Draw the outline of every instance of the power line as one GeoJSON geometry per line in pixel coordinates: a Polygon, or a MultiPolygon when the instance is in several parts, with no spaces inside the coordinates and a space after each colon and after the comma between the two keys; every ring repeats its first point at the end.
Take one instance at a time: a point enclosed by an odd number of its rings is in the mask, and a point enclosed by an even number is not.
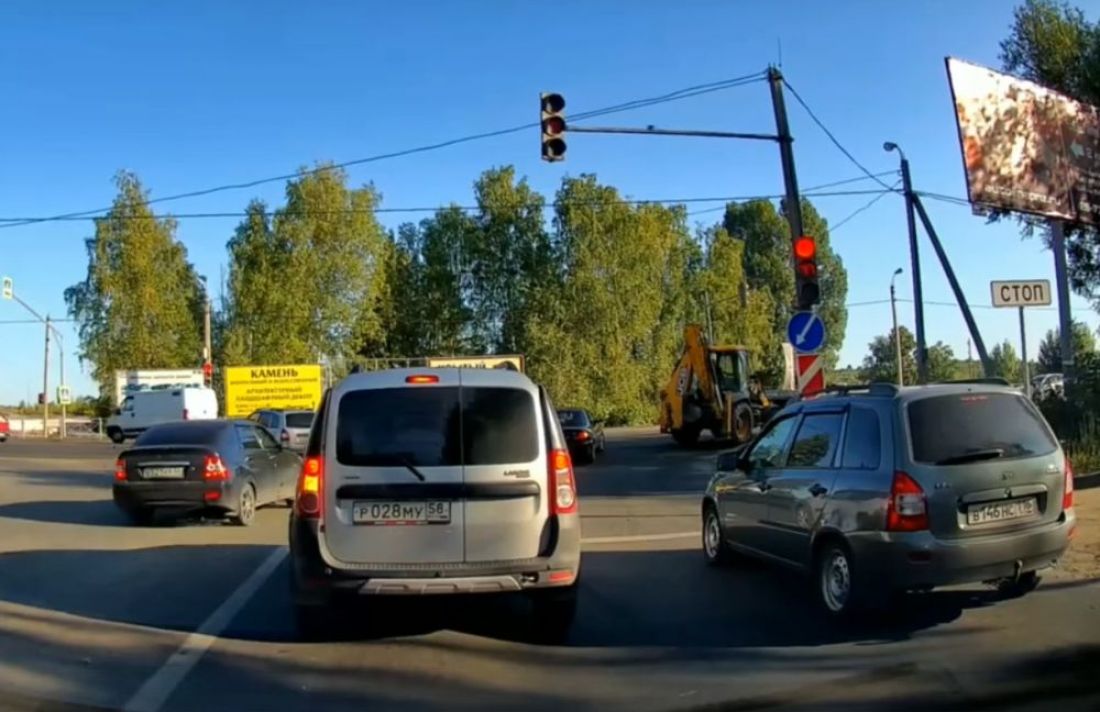
{"type": "Polygon", "coordinates": [[[789,82],[784,77],[783,81],[794,97],[811,118],[837,148],[856,166],[866,175],[876,181],[885,189],[890,190],[891,188],[873,174],[848,151],[816,115],[789,82]]]}
{"type": "Polygon", "coordinates": [[[835,234],[836,231],[853,219],[870,208],[883,197],[895,191],[900,180],[893,185],[890,191],[884,191],[867,202],[863,205],[829,228],[830,235],[835,234]]]}
{"type": "MultiPolygon", "coordinates": [[[[545,204],[543,209],[552,209],[562,206],[599,206],[616,204],[621,205],[675,205],[695,203],[718,202],[724,203],[783,198],[781,194],[751,195],[703,197],[631,199],[582,201],[561,201],[545,204]]],[[[268,213],[268,217],[282,216],[291,217],[328,216],[352,214],[390,214],[435,212],[456,209],[464,211],[476,211],[482,208],[476,205],[446,205],[436,206],[355,209],[351,208],[326,211],[313,210],[293,211],[279,211],[268,213]]],[[[244,218],[253,214],[243,211],[221,212],[136,215],[118,215],[111,218],[124,220],[207,219],[244,218]]],[[[103,216],[56,216],[45,218],[17,217],[0,219],[0,227],[10,226],[21,221],[33,222],[90,221],[103,219],[103,216]]],[[[817,198],[880,194],[884,192],[876,189],[804,193],[804,197],[817,198]]]]}
{"type": "MultiPolygon", "coordinates": [[[[804,189],[803,195],[807,197],[821,197],[812,195],[813,192],[829,188],[868,180],[869,176],[859,176],[855,177],[817,185],[804,189]]],[[[723,210],[725,206],[721,206],[693,211],[688,213],[688,217],[723,210]]],[[[894,170],[882,172],[874,175],[880,177],[890,175],[895,175],[900,171],[894,170]]],[[[875,193],[882,192],[876,190],[875,193]]]]}
{"type": "MultiPolygon", "coordinates": [[[[269,183],[294,179],[334,168],[342,168],[432,151],[464,143],[516,133],[541,126],[539,122],[530,122],[503,129],[473,134],[449,140],[347,161],[298,172],[212,187],[147,200],[148,205],[204,196],[224,191],[246,189],[269,183]]],[[[760,72],[744,76],[686,88],[662,95],[628,102],[574,115],[573,120],[581,120],[693,97],[762,80],[765,73],[760,72]]],[[[44,222],[59,221],[93,216],[110,211],[109,207],[68,213],[46,217],[30,218],[0,224],[0,229],[44,222]]]]}

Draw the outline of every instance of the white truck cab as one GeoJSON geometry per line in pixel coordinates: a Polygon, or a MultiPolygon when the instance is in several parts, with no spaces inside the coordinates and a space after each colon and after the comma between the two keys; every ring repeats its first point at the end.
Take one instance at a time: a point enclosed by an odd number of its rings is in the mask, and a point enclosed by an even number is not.
{"type": "Polygon", "coordinates": [[[140,391],[128,394],[113,415],[107,422],[106,433],[113,442],[122,443],[125,439],[135,437],[151,426],[161,423],[188,420],[216,419],[218,407],[215,391],[207,387],[188,386],[140,391]]]}

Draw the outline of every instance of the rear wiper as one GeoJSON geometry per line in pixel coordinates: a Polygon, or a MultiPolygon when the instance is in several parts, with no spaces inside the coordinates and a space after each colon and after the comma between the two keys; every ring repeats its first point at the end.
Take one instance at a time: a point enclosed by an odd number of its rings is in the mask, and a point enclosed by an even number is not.
{"type": "Polygon", "coordinates": [[[946,465],[960,464],[985,460],[997,459],[1003,456],[1005,451],[1003,448],[989,448],[987,449],[977,450],[949,457],[935,462],[934,464],[939,466],[946,465]]]}
{"type": "Polygon", "coordinates": [[[422,482],[426,481],[426,477],[413,464],[408,458],[400,455],[377,455],[367,457],[364,464],[368,465],[389,466],[397,465],[405,467],[407,470],[422,482]]]}

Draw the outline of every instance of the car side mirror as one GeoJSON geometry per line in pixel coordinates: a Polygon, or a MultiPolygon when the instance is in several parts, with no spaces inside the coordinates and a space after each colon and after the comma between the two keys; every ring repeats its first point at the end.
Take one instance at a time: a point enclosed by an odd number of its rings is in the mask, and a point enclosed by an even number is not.
{"type": "Polygon", "coordinates": [[[729,472],[738,469],[742,469],[742,459],[739,452],[727,452],[719,455],[717,461],[717,469],[720,471],[729,472]]]}

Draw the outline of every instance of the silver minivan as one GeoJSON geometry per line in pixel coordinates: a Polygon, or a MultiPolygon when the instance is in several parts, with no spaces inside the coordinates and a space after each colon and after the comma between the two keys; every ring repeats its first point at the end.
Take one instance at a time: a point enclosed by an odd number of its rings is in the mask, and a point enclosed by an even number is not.
{"type": "Polygon", "coordinates": [[[996,583],[1003,591],[1022,595],[1039,584],[1039,572],[1055,563],[1067,547],[1075,525],[1072,469],[1051,429],[1035,406],[1014,388],[986,380],[899,388],[888,383],[843,389],[789,405],[745,448],[718,456],[718,469],[702,499],[703,552],[710,563],[724,563],[740,552],[810,573],[815,594],[826,612],[839,615],[891,593],[978,582],[996,583]]]}
{"type": "Polygon", "coordinates": [[[327,624],[329,608],[336,599],[459,594],[521,593],[531,598],[536,630],[549,637],[563,637],[574,618],[580,562],[580,520],[572,463],[555,411],[546,392],[523,375],[511,371],[443,368],[390,370],[350,375],[326,393],[310,433],[290,524],[291,582],[299,628],[306,636],[320,633],[327,624]]]}

